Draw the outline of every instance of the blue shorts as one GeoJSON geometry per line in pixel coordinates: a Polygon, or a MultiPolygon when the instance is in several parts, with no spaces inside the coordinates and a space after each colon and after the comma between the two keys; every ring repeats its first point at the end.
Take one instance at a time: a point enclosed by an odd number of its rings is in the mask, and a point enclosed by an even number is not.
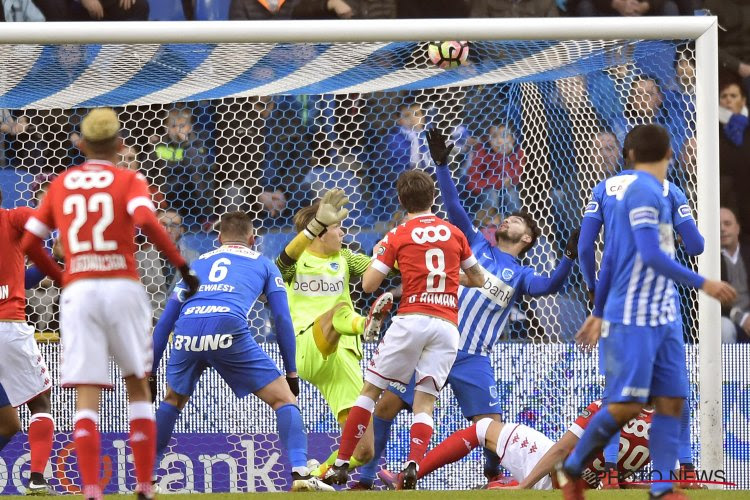
{"type": "Polygon", "coordinates": [[[208,319],[193,319],[189,322],[183,322],[180,329],[176,329],[173,338],[171,353],[167,365],[166,375],[169,386],[179,394],[187,396],[192,394],[199,379],[205,369],[210,366],[214,368],[230,387],[237,397],[243,397],[256,392],[280,377],[282,373],[271,359],[254,340],[246,324],[245,332],[223,333],[219,321],[208,319]]]}
{"type": "Polygon", "coordinates": [[[649,397],[665,397],[686,398],[689,394],[689,389],[683,336],[680,322],[654,327],[647,327],[617,324],[604,322],[602,333],[602,351],[606,378],[604,396],[609,403],[632,402],[646,403],[649,397]]]}
{"type": "MultiPolygon", "coordinates": [[[[478,354],[470,354],[459,351],[448,377],[447,383],[450,384],[465,418],[470,419],[477,415],[501,413],[495,376],[489,357],[478,354]]],[[[410,409],[413,404],[415,382],[413,377],[408,386],[396,383],[389,384],[388,390],[396,394],[410,409]]]]}
{"type": "Polygon", "coordinates": [[[0,385],[0,408],[11,405],[10,401],[1,383],[0,385]]]}

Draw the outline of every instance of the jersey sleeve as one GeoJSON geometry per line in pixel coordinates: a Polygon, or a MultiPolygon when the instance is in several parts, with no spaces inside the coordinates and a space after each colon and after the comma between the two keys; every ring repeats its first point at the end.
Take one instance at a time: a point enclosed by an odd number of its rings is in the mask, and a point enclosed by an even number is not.
{"type": "Polygon", "coordinates": [[[26,230],[44,241],[56,227],[54,219],[53,206],[52,199],[57,190],[58,183],[53,181],[48,190],[47,194],[43,199],[40,205],[26,221],[24,226],[26,230]]]}
{"type": "Polygon", "coordinates": [[[681,224],[688,221],[694,220],[692,212],[687,199],[683,191],[673,184],[670,184],[670,198],[672,210],[673,225],[675,228],[681,224]]]}
{"type": "Polygon", "coordinates": [[[293,280],[296,273],[296,261],[290,264],[285,264],[282,260],[280,255],[274,261],[281,274],[282,278],[285,283],[291,283],[293,280]]]}
{"type": "Polygon", "coordinates": [[[580,439],[595,414],[601,409],[601,401],[594,401],[585,408],[579,415],[569,429],[574,434],[580,439]]]}
{"type": "Polygon", "coordinates": [[[285,284],[280,271],[276,265],[269,261],[267,263],[268,276],[264,286],[264,294],[267,296],[275,292],[286,292],[285,284]]]}
{"type": "Polygon", "coordinates": [[[477,264],[477,260],[474,255],[468,241],[466,237],[463,233],[458,233],[460,234],[459,239],[461,250],[461,268],[465,270],[470,268],[477,264]]]}
{"type": "Polygon", "coordinates": [[[18,207],[10,211],[10,224],[19,234],[23,234],[24,229],[29,218],[33,216],[34,210],[28,207],[18,207]]]}
{"type": "Polygon", "coordinates": [[[589,217],[603,222],[602,206],[601,199],[602,184],[598,184],[592,191],[591,197],[584,210],[583,216],[584,218],[589,217]]]}
{"type": "Polygon", "coordinates": [[[152,202],[149,188],[145,177],[141,173],[136,173],[132,178],[126,195],[127,203],[127,213],[132,216],[138,207],[143,206],[154,212],[155,208],[152,202]]]}
{"type": "Polygon", "coordinates": [[[394,266],[396,260],[398,248],[398,244],[397,242],[399,235],[397,231],[387,233],[381,241],[380,246],[374,260],[372,260],[371,265],[380,272],[387,275],[394,266]]]}
{"type": "Polygon", "coordinates": [[[350,276],[361,276],[366,271],[370,264],[371,258],[365,254],[355,253],[347,249],[342,249],[341,253],[344,257],[348,266],[350,276]]]}

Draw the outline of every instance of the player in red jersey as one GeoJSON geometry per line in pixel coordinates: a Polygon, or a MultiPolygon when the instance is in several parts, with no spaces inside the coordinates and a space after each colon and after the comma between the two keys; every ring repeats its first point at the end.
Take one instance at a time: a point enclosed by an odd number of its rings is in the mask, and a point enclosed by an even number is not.
{"type": "Polygon", "coordinates": [[[147,377],[152,361],[151,318],[150,303],[140,282],[135,261],[135,226],[139,227],[181,273],[190,295],[198,289],[198,281],[155,216],[147,183],[141,174],[115,166],[122,143],[119,134],[119,121],[113,109],[102,108],[91,111],[81,122],[82,141],[79,146],[88,160],[81,165],[67,170],[53,181],[36,214],[27,221],[22,247],[40,268],[63,286],[60,303],[62,356],[60,369],[62,387],[76,387],[77,402],[73,436],[85,498],[102,499],[102,490],[99,483],[101,439],[97,428],[101,387],[111,387],[108,357],[114,358],[124,377],[129,399],[130,443],[133,453],[139,498],[153,498],[151,478],[155,456],[155,424],[147,377]],[[58,227],[65,256],[65,270],[61,270],[42,248],[42,239],[58,227]]]}
{"type": "MultiPolygon", "coordinates": [[[[596,400],[587,406],[559,441],[555,443],[539,432],[523,424],[497,422],[487,418],[452,434],[428,453],[422,462],[419,473],[420,478],[441,467],[465,457],[477,446],[482,446],[496,452],[501,459],[501,465],[511,473],[513,481],[497,481],[488,485],[490,489],[508,488],[548,490],[553,488],[552,474],[556,464],[565,458],[572,451],[592,418],[602,408],[602,400],[596,400]]],[[[626,478],[649,463],[650,457],[648,445],[652,410],[645,409],[623,427],[620,434],[620,448],[617,465],[619,477],[626,478]]],[[[604,457],[601,451],[584,469],[582,478],[589,488],[596,489],[605,477],[604,457]]],[[[621,482],[620,487],[627,487],[628,482],[621,482]]],[[[390,473],[380,477],[389,478],[390,473]]]]}
{"type": "Polygon", "coordinates": [[[397,184],[398,199],[407,213],[407,220],[387,234],[376,248],[376,256],[362,278],[362,289],[368,293],[375,292],[397,261],[402,278],[403,293],[398,312],[368,364],[364,387],[347,419],[335,465],[327,471],[324,480],[336,484],[345,484],[348,479],[348,462],[357,444],[369,425],[376,402],[389,383],[395,381],[407,385],[416,370],[416,381],[410,451],[403,473],[404,488],[415,489],[418,466],[424,455],[433,431],[433,410],[436,397],[443,386],[457,354],[459,335],[457,328],[459,273],[463,268],[471,286],[484,285],[484,274],[472,252],[465,236],[457,227],[435,216],[430,212],[435,196],[434,182],[428,174],[419,170],[410,170],[400,175],[397,184]]]}
{"type": "Polygon", "coordinates": [[[32,415],[28,435],[31,458],[30,478],[27,487],[27,494],[50,494],[50,489],[43,474],[51,452],[53,442],[54,420],[50,412],[50,398],[51,378],[44,359],[39,350],[34,337],[34,328],[26,323],[25,308],[25,259],[21,247],[21,240],[24,233],[24,226],[33,213],[32,209],[23,207],[8,210],[0,208],[0,253],[2,260],[0,267],[0,352],[0,451],[22,427],[16,408],[26,403],[32,415]]]}

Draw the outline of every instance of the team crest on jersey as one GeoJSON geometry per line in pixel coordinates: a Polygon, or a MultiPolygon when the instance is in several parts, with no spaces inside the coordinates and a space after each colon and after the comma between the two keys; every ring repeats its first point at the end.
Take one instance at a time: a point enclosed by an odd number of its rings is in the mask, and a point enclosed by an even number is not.
{"type": "Polygon", "coordinates": [[[496,385],[493,385],[489,387],[489,393],[492,399],[496,399],[498,398],[498,394],[497,387],[496,385]]]}
{"type": "Polygon", "coordinates": [[[338,272],[339,268],[339,264],[336,262],[331,262],[330,264],[329,262],[329,266],[334,272],[338,272]]]}
{"type": "Polygon", "coordinates": [[[509,268],[504,268],[501,274],[502,279],[505,281],[509,281],[513,278],[514,274],[513,270],[509,268]]]}

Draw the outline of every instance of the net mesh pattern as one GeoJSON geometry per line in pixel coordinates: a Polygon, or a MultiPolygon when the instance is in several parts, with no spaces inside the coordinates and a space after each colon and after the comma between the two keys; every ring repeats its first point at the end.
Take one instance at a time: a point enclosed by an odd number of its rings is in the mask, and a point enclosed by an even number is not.
{"type": "MultiPolygon", "coordinates": [[[[218,246],[214,224],[225,211],[244,210],[255,216],[257,249],[273,260],[294,235],[292,215],[332,187],[342,188],[351,200],[345,244],[354,251],[370,254],[375,243],[404,217],[394,193],[397,174],[413,167],[433,173],[423,131],[430,125],[444,130],[456,146],[449,161],[463,206],[490,241],[504,215],[520,208],[532,214],[543,234],[522,262],[548,274],[561,259],[566,240],[578,225],[593,186],[622,168],[621,146],[628,129],[640,123],[660,123],[670,130],[675,155],[668,176],[696,206],[695,105],[695,50],[690,41],[520,41],[471,43],[468,63],[453,71],[443,71],[428,63],[425,43],[1,46],[0,57],[6,72],[0,83],[1,118],[18,129],[4,135],[2,182],[5,206],[35,205],[52,176],[83,160],[77,148],[80,120],[91,106],[114,105],[120,114],[125,145],[121,165],[141,171],[149,180],[160,217],[189,259],[218,246]]],[[[522,300],[516,305],[493,357],[504,414],[508,421],[524,421],[553,439],[561,437],[580,409],[602,393],[594,357],[577,352],[570,341],[588,312],[587,293],[577,265],[563,290],[556,295],[522,300]]],[[[288,478],[272,412],[253,397],[238,402],[212,371],[199,387],[177,426],[169,488],[186,490],[239,491],[285,488],[288,478]]],[[[123,443],[127,428],[124,390],[108,395],[101,423],[111,467],[108,491],[127,491],[134,484],[123,443]]],[[[70,446],[72,393],[55,389],[52,402],[59,432],[53,458],[57,490],[72,492],[77,478],[70,446]]],[[[335,445],[337,425],[317,391],[306,384],[299,399],[316,459],[323,460],[335,445]]],[[[139,235],[138,264],[157,319],[175,283],[175,270],[139,235]]],[[[59,290],[45,280],[29,293],[28,317],[40,332],[56,332],[59,290]]],[[[420,483],[423,488],[460,488],[481,483],[481,455],[476,451],[470,459],[435,473],[420,483]]],[[[449,388],[439,397],[434,444],[465,423],[449,388]]],[[[258,303],[249,319],[254,337],[278,359],[269,312],[258,303]]],[[[409,416],[398,417],[386,459],[396,469],[407,454],[409,416]]],[[[697,342],[697,293],[680,289],[685,340],[697,342]]],[[[691,377],[693,417],[697,417],[697,345],[687,350],[691,377]]],[[[351,291],[356,308],[366,312],[374,297],[363,294],[355,281],[351,291]]],[[[50,343],[43,350],[56,375],[57,346],[50,343]]],[[[2,493],[14,493],[11,464],[2,493]]],[[[679,259],[695,269],[697,263],[678,250],[679,259]]],[[[438,197],[436,211],[445,217],[438,197]]]]}

